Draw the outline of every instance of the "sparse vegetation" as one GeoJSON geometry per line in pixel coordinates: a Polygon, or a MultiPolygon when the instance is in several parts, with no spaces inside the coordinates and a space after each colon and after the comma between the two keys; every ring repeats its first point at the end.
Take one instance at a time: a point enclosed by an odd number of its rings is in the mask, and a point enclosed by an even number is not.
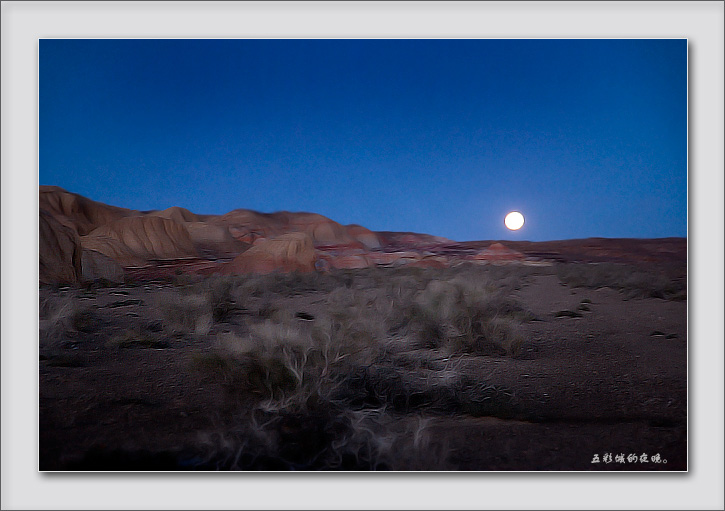
{"type": "Polygon", "coordinates": [[[39,307],[40,330],[39,334],[40,348],[55,348],[82,333],[88,334],[98,330],[100,326],[99,314],[91,307],[81,302],[79,297],[75,292],[65,297],[52,297],[40,302],[39,307]]]}
{"type": "MultiPolygon", "coordinates": [[[[159,409],[195,415],[198,438],[185,444],[192,452],[169,454],[166,467],[205,470],[443,470],[458,466],[462,454],[441,439],[439,427],[461,419],[470,423],[535,422],[563,412],[550,409],[544,387],[523,387],[501,374],[520,374],[522,382],[537,383],[530,364],[544,343],[525,334],[542,325],[524,325],[535,320],[563,326],[577,323],[555,319],[532,306],[543,319],[539,319],[515,298],[534,270],[524,267],[462,265],[453,269],[375,268],[306,274],[206,277],[173,276],[174,282],[146,283],[144,289],[84,290],[71,287],[48,295],[41,303],[41,370],[72,375],[82,375],[97,351],[116,363],[137,360],[161,375],[163,365],[171,361],[179,378],[169,378],[159,409]],[[204,404],[190,410],[182,405],[191,393],[204,404]],[[104,330],[101,319],[114,316],[113,328],[104,330]],[[88,338],[100,341],[89,347],[88,338]]],[[[553,316],[593,319],[604,306],[584,298],[553,316]]],[[[123,417],[134,417],[139,390],[112,402],[123,408],[123,417]]],[[[662,330],[651,335],[664,338],[662,330]]]]}
{"type": "Polygon", "coordinates": [[[448,281],[431,281],[422,292],[416,295],[409,309],[413,324],[419,327],[419,337],[424,346],[431,348],[444,348],[450,353],[471,353],[501,355],[517,355],[522,347],[523,340],[517,330],[517,322],[524,318],[528,318],[527,311],[489,283],[473,283],[461,278],[448,281]]]}
{"type": "Polygon", "coordinates": [[[642,267],[612,263],[605,263],[575,264],[561,264],[557,266],[557,274],[562,282],[574,287],[590,288],[594,289],[608,287],[623,292],[629,297],[651,297],[672,300],[685,300],[687,296],[686,283],[683,279],[675,279],[663,273],[642,267]]]}
{"type": "MultiPolygon", "coordinates": [[[[477,268],[468,269],[475,276],[459,272],[420,270],[374,270],[336,273],[315,277],[260,276],[215,282],[237,303],[244,301],[259,303],[245,333],[217,333],[214,351],[194,357],[194,369],[224,384],[233,400],[248,402],[248,412],[240,419],[235,437],[204,437],[213,454],[204,463],[214,460],[228,468],[337,469],[390,469],[422,465],[424,459],[431,463],[430,454],[422,448],[430,442],[423,426],[416,430],[411,448],[408,427],[398,427],[393,417],[420,413],[511,417],[517,414],[514,394],[481,378],[473,379],[458,370],[451,358],[473,356],[517,356],[526,342],[516,328],[530,314],[507,294],[520,282],[510,272],[504,285],[477,268]],[[287,299],[306,292],[320,294],[322,306],[312,315],[276,306],[273,289],[287,299]],[[408,459],[395,459],[392,453],[408,452],[408,459]],[[267,278],[270,288],[260,287],[267,278]]],[[[207,302],[193,304],[208,316],[211,305],[207,302]]]]}
{"type": "Polygon", "coordinates": [[[208,296],[203,294],[182,294],[174,291],[161,294],[158,299],[157,306],[163,317],[168,328],[174,333],[191,333],[202,335],[208,334],[213,324],[213,312],[211,302],[208,296]]]}

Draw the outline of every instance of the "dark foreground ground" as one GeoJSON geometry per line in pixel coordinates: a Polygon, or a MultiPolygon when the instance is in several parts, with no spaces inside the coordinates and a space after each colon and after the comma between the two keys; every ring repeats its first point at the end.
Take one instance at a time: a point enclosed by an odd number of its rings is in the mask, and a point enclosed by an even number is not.
{"type": "Polygon", "coordinates": [[[575,470],[681,471],[687,469],[687,308],[683,267],[679,274],[612,265],[568,264],[551,266],[465,266],[449,269],[385,269],[342,271],[333,274],[193,279],[182,275],[169,282],[149,282],[106,287],[40,288],[39,411],[39,470],[423,470],[546,471],[575,470]]]}

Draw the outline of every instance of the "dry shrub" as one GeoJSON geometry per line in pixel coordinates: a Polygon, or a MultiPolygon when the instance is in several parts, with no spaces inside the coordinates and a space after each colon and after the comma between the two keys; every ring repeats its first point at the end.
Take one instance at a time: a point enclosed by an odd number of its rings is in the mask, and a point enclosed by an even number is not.
{"type": "Polygon", "coordinates": [[[520,354],[523,344],[523,340],[518,330],[519,319],[527,316],[526,311],[487,282],[475,283],[459,278],[448,281],[431,281],[425,289],[416,296],[410,308],[411,324],[423,346],[430,348],[442,348],[451,353],[468,353],[515,356],[520,354]]]}
{"type": "Polygon", "coordinates": [[[165,326],[174,333],[184,334],[193,333],[199,335],[207,335],[212,328],[214,314],[209,296],[205,294],[182,294],[178,292],[172,291],[160,295],[157,300],[157,308],[163,316],[165,326]]]}
{"type": "Polygon", "coordinates": [[[376,356],[377,344],[370,343],[369,332],[364,328],[356,329],[353,323],[344,325],[330,318],[320,321],[315,326],[301,325],[291,312],[278,313],[273,320],[266,320],[260,324],[252,325],[248,336],[239,336],[232,333],[220,334],[217,338],[217,345],[214,356],[227,361],[224,366],[225,372],[234,369],[244,381],[240,383],[239,378],[231,378],[239,391],[251,390],[265,398],[285,400],[292,397],[295,401],[315,394],[329,396],[339,374],[344,374],[344,368],[353,363],[368,363],[376,356]]]}
{"type": "Polygon", "coordinates": [[[213,276],[192,284],[186,285],[165,293],[157,299],[157,307],[172,331],[183,334],[192,332],[199,335],[205,335],[209,333],[214,323],[228,321],[237,310],[241,309],[248,296],[242,289],[245,281],[242,277],[226,276],[213,276]]]}
{"type": "Polygon", "coordinates": [[[201,293],[208,297],[212,311],[213,319],[218,322],[227,320],[238,308],[236,288],[240,285],[240,281],[234,277],[213,277],[205,280],[201,286],[201,293]]]}
{"type": "Polygon", "coordinates": [[[58,297],[52,296],[40,301],[39,306],[39,339],[41,348],[48,348],[60,346],[71,337],[76,337],[80,334],[86,334],[93,333],[101,327],[100,320],[97,313],[89,306],[81,302],[76,294],[58,297]]]}
{"type": "Polygon", "coordinates": [[[332,403],[311,400],[307,402],[281,408],[271,407],[256,410],[238,430],[224,433],[204,433],[199,436],[204,452],[195,468],[205,470],[358,470],[426,470],[447,469],[449,449],[430,434],[430,419],[414,416],[405,417],[392,414],[385,409],[347,410],[332,403]]]}

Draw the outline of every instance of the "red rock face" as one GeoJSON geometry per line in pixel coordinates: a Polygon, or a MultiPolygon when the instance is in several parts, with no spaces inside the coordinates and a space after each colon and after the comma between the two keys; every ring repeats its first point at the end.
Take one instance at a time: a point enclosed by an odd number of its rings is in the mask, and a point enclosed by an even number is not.
{"type": "Polygon", "coordinates": [[[88,250],[98,252],[112,259],[123,267],[142,266],[147,263],[147,258],[135,253],[121,241],[111,237],[97,235],[99,236],[82,236],[80,241],[84,251],[88,250]]]}
{"type": "Polygon", "coordinates": [[[346,226],[348,236],[362,244],[366,249],[379,249],[381,246],[381,241],[375,233],[360,225],[353,224],[346,226]]]}
{"type": "Polygon", "coordinates": [[[306,213],[299,213],[295,214],[289,214],[288,223],[290,230],[297,232],[303,232],[309,235],[315,245],[322,244],[322,245],[341,244],[352,242],[353,240],[347,233],[345,228],[338,223],[321,215],[306,213]]]}
{"type": "Polygon", "coordinates": [[[218,217],[209,218],[208,222],[226,226],[233,237],[238,240],[252,244],[259,238],[269,239],[291,232],[298,232],[307,234],[312,240],[316,247],[355,245],[360,248],[373,249],[379,248],[381,244],[377,234],[359,225],[344,226],[328,218],[318,214],[302,212],[294,213],[286,211],[268,214],[260,213],[248,210],[239,209],[218,217]]]}
{"type": "Polygon", "coordinates": [[[79,236],[75,230],[62,224],[50,213],[41,208],[39,220],[39,281],[44,284],[59,283],[69,284],[79,282],[81,275],[81,257],[82,251],[79,236]]]}
{"type": "Polygon", "coordinates": [[[446,268],[450,266],[447,258],[438,256],[428,256],[424,257],[418,261],[412,263],[409,265],[413,267],[430,268],[446,268]]]}
{"type": "Polygon", "coordinates": [[[457,243],[446,238],[424,234],[406,232],[390,232],[386,231],[375,233],[383,246],[390,249],[405,250],[413,248],[429,247],[433,247],[457,243]]]}
{"type": "Polygon", "coordinates": [[[367,251],[366,247],[361,243],[356,241],[352,241],[348,243],[328,245],[316,244],[315,248],[320,251],[333,255],[340,255],[358,253],[362,253],[367,251]]]}
{"type": "Polygon", "coordinates": [[[267,239],[260,233],[256,232],[247,232],[240,229],[236,227],[230,227],[228,229],[232,237],[238,241],[252,245],[257,243],[259,240],[263,241],[267,239]]]}
{"type": "Polygon", "coordinates": [[[153,211],[147,214],[150,216],[157,216],[176,221],[180,223],[193,222],[199,222],[200,220],[198,216],[184,208],[174,206],[161,211],[153,211]]]}
{"type": "Polygon", "coordinates": [[[276,214],[266,214],[244,209],[238,209],[220,216],[210,216],[206,221],[212,224],[226,227],[234,238],[240,241],[251,244],[258,238],[272,238],[290,231],[285,229],[285,221],[276,214]]]}
{"type": "Polygon", "coordinates": [[[410,250],[406,251],[402,251],[393,253],[397,257],[393,262],[393,266],[402,265],[407,265],[415,263],[422,259],[423,256],[420,253],[410,250]]]}
{"type": "Polygon", "coordinates": [[[199,221],[183,223],[189,233],[190,238],[195,247],[199,251],[219,257],[231,255],[235,256],[243,252],[249,248],[250,244],[233,238],[229,231],[226,227],[199,221]]]}
{"type": "Polygon", "coordinates": [[[303,233],[289,233],[266,241],[252,247],[222,267],[221,274],[238,274],[255,273],[262,274],[271,273],[276,271],[287,272],[297,271],[302,272],[315,271],[315,252],[312,240],[309,236],[303,233]]]}
{"type": "MultiPolygon", "coordinates": [[[[144,260],[155,259],[175,259],[187,257],[197,257],[198,255],[188,231],[185,226],[175,221],[155,216],[144,216],[140,217],[128,217],[119,219],[102,226],[89,233],[87,244],[95,240],[114,240],[127,249],[136,258],[144,260]]],[[[96,250],[112,258],[118,258],[119,254],[107,253],[107,249],[99,243],[96,250]]],[[[123,261],[122,265],[128,266],[127,261],[123,261]]]]}
{"type": "Polygon", "coordinates": [[[392,252],[388,253],[384,252],[373,252],[368,255],[370,259],[374,264],[383,265],[392,265],[397,261],[401,259],[400,253],[392,252]]]}
{"type": "Polygon", "coordinates": [[[487,248],[475,255],[472,259],[479,261],[520,261],[524,260],[524,255],[521,253],[504,246],[503,244],[497,242],[492,244],[487,248]]]}
{"type": "Polygon", "coordinates": [[[73,229],[82,237],[98,227],[123,217],[139,214],[135,211],[106,205],[69,192],[61,188],[53,186],[39,186],[39,202],[40,208],[51,214],[58,222],[73,229]]]}
{"type": "Polygon", "coordinates": [[[372,264],[369,258],[362,254],[345,255],[332,258],[331,263],[332,267],[336,269],[358,269],[370,267],[372,264]]]}

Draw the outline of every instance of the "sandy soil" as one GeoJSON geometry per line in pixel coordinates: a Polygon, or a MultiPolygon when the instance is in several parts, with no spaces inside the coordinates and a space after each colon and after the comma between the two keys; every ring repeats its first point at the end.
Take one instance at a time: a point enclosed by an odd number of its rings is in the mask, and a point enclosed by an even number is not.
{"type": "MultiPolygon", "coordinates": [[[[457,370],[475,379],[483,378],[510,393],[511,411],[492,417],[418,411],[413,414],[391,412],[391,417],[402,424],[424,421],[428,432],[427,449],[430,470],[576,470],[682,471],[687,469],[687,301],[670,301],[654,298],[632,298],[608,288],[594,289],[572,288],[562,283],[554,272],[543,268],[513,295],[536,316],[521,326],[530,343],[521,358],[465,355],[455,361],[457,370]],[[604,463],[605,455],[624,455],[625,462],[604,463]],[[576,311],[581,317],[560,316],[560,311],[576,311]],[[657,454],[663,462],[650,461],[657,454]],[[591,463],[595,455],[603,462],[591,463]]],[[[214,333],[245,330],[250,319],[244,308],[229,319],[215,324],[209,335],[168,336],[164,332],[155,303],[158,295],[174,288],[168,282],[81,291],[80,301],[94,311],[86,331],[68,332],[51,346],[41,345],[39,369],[39,465],[41,470],[178,470],[215,468],[213,463],[201,463],[200,446],[208,439],[234,430],[239,410],[249,404],[230,393],[223,380],[194,366],[198,355],[212,351],[214,333]],[[153,342],[134,344],[126,331],[144,332],[153,342]]],[[[314,314],[320,306],[320,295],[314,292],[279,300],[278,306],[314,314]]],[[[42,288],[39,301],[69,296],[79,290],[42,288]]]]}

